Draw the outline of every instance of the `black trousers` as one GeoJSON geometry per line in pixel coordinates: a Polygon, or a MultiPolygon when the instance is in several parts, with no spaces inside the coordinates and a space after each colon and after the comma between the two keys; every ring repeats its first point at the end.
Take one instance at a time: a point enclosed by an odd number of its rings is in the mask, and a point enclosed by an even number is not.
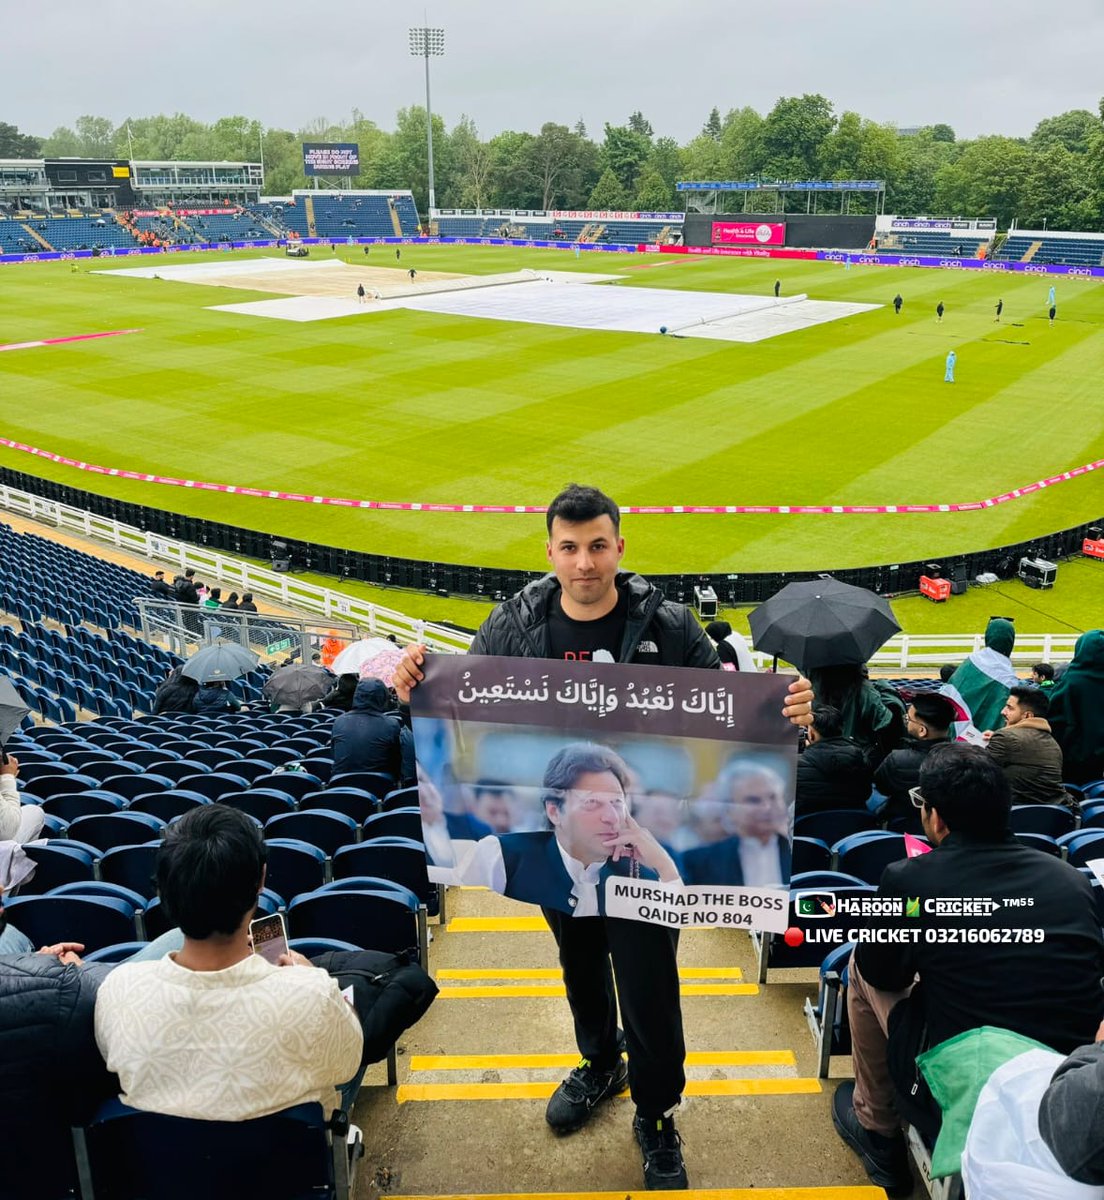
{"type": "Polygon", "coordinates": [[[677,1105],[685,1084],[685,1052],[677,964],[678,931],[640,921],[599,916],[576,918],[558,910],[541,909],[556,940],[579,1051],[596,1069],[610,1070],[619,1058],[618,1001],[628,1050],[628,1083],[638,1111],[646,1118],[657,1118],[677,1105]]]}

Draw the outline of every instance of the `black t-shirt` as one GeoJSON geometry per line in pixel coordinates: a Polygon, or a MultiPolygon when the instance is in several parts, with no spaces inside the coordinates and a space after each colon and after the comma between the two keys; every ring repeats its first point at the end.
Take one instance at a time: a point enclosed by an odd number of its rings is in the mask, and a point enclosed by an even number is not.
{"type": "Polygon", "coordinates": [[[595,620],[581,621],[570,618],[562,610],[560,594],[555,595],[550,605],[548,614],[550,657],[557,659],[617,662],[624,634],[628,610],[628,597],[626,592],[620,592],[617,605],[606,615],[595,620]]]}

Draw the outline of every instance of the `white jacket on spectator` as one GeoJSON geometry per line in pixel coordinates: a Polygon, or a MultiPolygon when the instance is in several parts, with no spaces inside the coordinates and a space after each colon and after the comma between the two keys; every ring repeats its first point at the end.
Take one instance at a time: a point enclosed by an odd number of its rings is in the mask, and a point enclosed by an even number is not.
{"type": "Polygon", "coordinates": [[[109,1070],[119,1074],[123,1103],[142,1110],[194,1119],[236,1121],[261,1117],[300,1103],[320,1102],[328,1115],[341,1104],[337,1086],[351,1079],[359,1069],[363,1043],[362,1029],[353,1008],[343,999],[338,982],[322,969],[300,966],[278,967],[255,955],[219,971],[193,971],[177,965],[171,955],[160,960],[120,965],[107,976],[96,997],[95,1036],[109,1070]]]}
{"type": "Polygon", "coordinates": [[[44,812],[38,805],[21,803],[14,774],[0,774],[0,841],[9,840],[23,843],[37,839],[43,826],[44,812]]]}

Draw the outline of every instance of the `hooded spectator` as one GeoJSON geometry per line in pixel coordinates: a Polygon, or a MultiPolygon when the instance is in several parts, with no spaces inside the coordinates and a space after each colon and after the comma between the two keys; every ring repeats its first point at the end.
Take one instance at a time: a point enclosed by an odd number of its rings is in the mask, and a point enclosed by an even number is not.
{"type": "Polygon", "coordinates": [[[1011,621],[1004,618],[992,618],[986,627],[984,648],[971,654],[943,687],[942,692],[958,709],[958,722],[971,723],[980,731],[996,730],[1002,724],[1001,711],[1008,697],[1009,690],[1019,682],[1010,658],[1015,642],[1015,628],[1011,621]]]}
{"type": "Polygon", "coordinates": [[[1067,782],[1088,783],[1104,778],[1104,630],[1094,629],[1083,634],[1076,643],[1074,657],[1049,694],[1049,722],[1052,733],[1062,747],[1064,758],[1064,777],[1067,782]]]}
{"type": "Polygon", "coordinates": [[[195,712],[202,714],[209,714],[230,711],[235,712],[241,710],[241,704],[238,700],[228,689],[227,684],[220,682],[213,682],[204,685],[198,689],[195,700],[195,712]]]}
{"type": "Polygon", "coordinates": [[[378,678],[360,680],[355,689],[351,710],[334,720],[332,735],[333,763],[332,776],[355,772],[377,772],[390,775],[396,782],[412,775],[413,739],[395,708],[388,687],[378,678]]]}
{"type": "Polygon", "coordinates": [[[154,700],[153,713],[179,712],[193,714],[197,711],[196,702],[199,685],[195,680],[182,674],[182,667],[174,667],[166,679],[156,690],[154,700]]]}
{"type": "Polygon", "coordinates": [[[842,720],[842,736],[852,739],[860,745],[872,766],[880,762],[890,750],[898,744],[904,731],[905,705],[891,688],[883,690],[866,678],[864,665],[846,664],[819,668],[809,672],[817,702],[838,709],[842,720]]]}

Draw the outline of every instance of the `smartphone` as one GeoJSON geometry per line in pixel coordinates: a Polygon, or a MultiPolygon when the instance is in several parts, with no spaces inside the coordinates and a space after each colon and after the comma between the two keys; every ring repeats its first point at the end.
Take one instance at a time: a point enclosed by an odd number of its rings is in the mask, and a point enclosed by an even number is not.
{"type": "Polygon", "coordinates": [[[253,946],[253,952],[275,965],[281,955],[289,951],[286,926],[283,914],[276,913],[256,918],[250,922],[250,930],[253,946]]]}

